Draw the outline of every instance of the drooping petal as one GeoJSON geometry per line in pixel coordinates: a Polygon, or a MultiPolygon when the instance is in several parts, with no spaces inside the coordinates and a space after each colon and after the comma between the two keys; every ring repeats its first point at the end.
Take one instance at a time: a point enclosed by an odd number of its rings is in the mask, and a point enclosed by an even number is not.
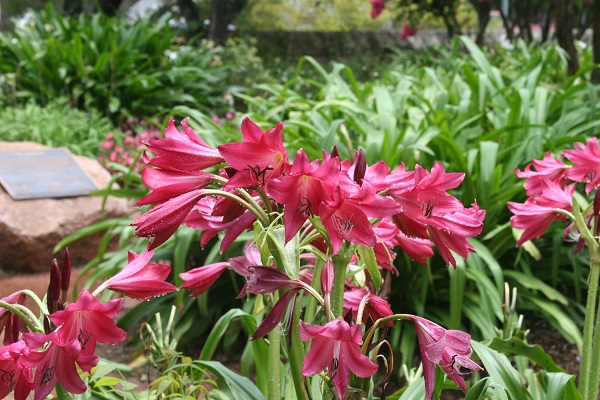
{"type": "Polygon", "coordinates": [[[184,282],[181,286],[182,289],[193,290],[193,293],[189,296],[194,297],[198,296],[208,290],[223,272],[229,267],[229,263],[225,262],[220,262],[192,269],[188,272],[180,273],[179,276],[184,282]]]}
{"type": "Polygon", "coordinates": [[[265,316],[263,321],[257,328],[254,334],[252,335],[251,340],[256,340],[270,333],[277,325],[281,323],[284,316],[289,307],[293,307],[294,303],[293,301],[299,290],[297,288],[286,291],[275,304],[269,313],[265,316]]]}
{"type": "Polygon", "coordinates": [[[301,371],[301,375],[309,376],[317,374],[327,368],[333,358],[334,341],[324,337],[318,336],[314,338],[309,351],[305,357],[303,367],[301,371]]]}

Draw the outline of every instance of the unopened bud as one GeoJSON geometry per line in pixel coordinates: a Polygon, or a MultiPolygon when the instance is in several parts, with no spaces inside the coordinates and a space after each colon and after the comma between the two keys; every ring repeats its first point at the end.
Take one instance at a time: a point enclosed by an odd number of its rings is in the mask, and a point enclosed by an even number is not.
{"type": "Polygon", "coordinates": [[[61,273],[56,259],[54,259],[51,265],[50,276],[50,280],[47,293],[47,303],[49,314],[51,314],[58,310],[58,301],[60,297],[61,287],[61,273]]]}
{"type": "Polygon", "coordinates": [[[338,149],[336,145],[334,145],[331,153],[331,158],[338,157],[339,159],[339,153],[338,149]]]}
{"type": "Polygon", "coordinates": [[[67,301],[67,295],[70,283],[71,269],[71,263],[68,248],[66,248],[62,258],[60,267],[61,283],[61,299],[64,305],[67,301]]]}
{"type": "Polygon", "coordinates": [[[321,277],[321,285],[323,294],[327,296],[331,294],[333,285],[334,277],[334,269],[333,262],[329,258],[322,268],[321,277]]]}
{"type": "Polygon", "coordinates": [[[357,154],[355,161],[354,175],[353,179],[357,184],[362,185],[363,180],[366,172],[366,157],[364,152],[361,148],[357,154]]]}

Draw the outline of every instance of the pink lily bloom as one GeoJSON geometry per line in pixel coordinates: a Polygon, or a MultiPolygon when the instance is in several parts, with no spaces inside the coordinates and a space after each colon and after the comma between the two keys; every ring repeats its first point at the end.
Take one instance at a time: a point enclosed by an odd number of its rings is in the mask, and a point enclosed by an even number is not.
{"type": "Polygon", "coordinates": [[[416,316],[410,316],[416,328],[420,350],[423,367],[423,372],[426,389],[426,398],[431,399],[434,390],[435,372],[435,364],[438,364],[453,382],[465,392],[467,389],[464,379],[460,371],[460,367],[467,368],[473,370],[483,370],[480,366],[471,360],[472,350],[470,343],[471,336],[464,332],[456,330],[447,330],[436,324],[426,319],[416,316]]]}
{"type": "Polygon", "coordinates": [[[585,190],[588,195],[595,187],[600,186],[600,146],[596,137],[592,137],[587,140],[586,145],[579,143],[574,143],[574,150],[568,150],[562,151],[565,157],[575,164],[565,172],[565,176],[570,179],[577,182],[586,182],[585,190]]]}
{"type": "MultiPolygon", "coordinates": [[[[29,332],[27,325],[18,317],[13,313],[3,308],[0,311],[0,333],[4,332],[3,344],[6,346],[16,342],[20,340],[20,335],[23,333],[29,332]]],[[[18,291],[0,300],[10,304],[16,304],[25,305],[27,297],[27,295],[20,291],[18,291]]]]}
{"type": "Polygon", "coordinates": [[[145,185],[153,191],[140,199],[136,204],[138,206],[152,204],[159,204],[186,193],[198,189],[202,189],[211,183],[216,176],[209,173],[194,171],[189,171],[167,170],[152,168],[145,168],[142,172],[142,179],[145,185]]]}
{"type": "Polygon", "coordinates": [[[320,207],[320,216],[329,236],[333,255],[338,253],[344,240],[357,244],[368,246],[375,246],[376,238],[371,224],[368,218],[382,218],[393,215],[401,210],[400,205],[393,199],[376,194],[370,182],[363,180],[362,187],[356,184],[348,185],[338,185],[332,194],[332,198],[322,203],[320,207]]]}
{"type": "MultiPolygon", "coordinates": [[[[231,268],[235,272],[241,276],[250,277],[251,273],[248,267],[261,265],[260,251],[254,243],[248,242],[245,247],[243,256],[234,257],[225,262],[220,262],[195,268],[189,271],[179,274],[184,283],[180,288],[194,291],[189,297],[194,297],[200,295],[210,288],[212,285],[227,268],[231,268]]],[[[243,287],[241,295],[246,292],[246,287],[243,287]]]]}
{"type": "Polygon", "coordinates": [[[374,19],[378,17],[385,8],[385,2],[382,0],[371,0],[370,2],[372,9],[370,13],[371,18],[374,19]]]}
{"type": "Polygon", "coordinates": [[[201,188],[193,191],[180,195],[158,205],[138,218],[131,225],[136,227],[136,235],[142,237],[155,237],[148,247],[148,250],[152,250],[167,241],[175,232],[183,222],[194,206],[205,193],[201,188]]]}
{"type": "Polygon", "coordinates": [[[59,338],[58,333],[54,331],[47,335],[36,333],[28,333],[24,335],[24,341],[30,350],[23,354],[20,360],[28,368],[35,368],[35,400],[42,400],[52,391],[58,381],[65,390],[71,393],[80,394],[86,392],[87,386],[78,373],[77,366],[88,373],[98,362],[98,356],[88,356],[81,354],[80,342],[76,339],[65,343],[59,338]],[[43,347],[48,341],[48,345],[41,351],[34,351],[43,347]]]}
{"type": "Polygon", "coordinates": [[[516,176],[520,178],[526,178],[527,180],[524,185],[527,195],[531,197],[541,194],[542,189],[546,186],[540,183],[545,179],[559,184],[564,187],[565,179],[565,172],[569,167],[562,162],[561,158],[554,158],[549,151],[542,160],[533,160],[532,163],[528,164],[523,171],[515,170],[516,176]],[[531,170],[535,167],[535,171],[531,170]]]}
{"type": "Polygon", "coordinates": [[[150,263],[154,252],[146,250],[139,255],[132,251],[128,251],[128,264],[118,273],[103,283],[97,290],[109,289],[139,300],[147,300],[154,296],[157,296],[175,291],[177,287],[165,281],[171,271],[171,267],[165,264],[150,263]]]}
{"type": "Polygon", "coordinates": [[[453,251],[466,260],[469,253],[476,251],[467,238],[478,236],[483,231],[483,222],[486,213],[485,210],[481,210],[477,204],[473,203],[471,208],[466,208],[461,211],[445,215],[439,218],[432,218],[427,230],[431,239],[434,243],[440,254],[447,264],[450,264],[456,267],[456,262],[450,250],[453,251]]]}
{"type": "Polygon", "coordinates": [[[34,385],[33,370],[23,365],[19,360],[20,358],[28,349],[24,342],[21,340],[0,348],[0,398],[5,399],[12,391],[14,400],[26,400],[29,396],[30,392],[34,389],[34,385]]]}
{"type": "Polygon", "coordinates": [[[570,185],[563,189],[559,184],[548,180],[544,180],[539,183],[544,186],[540,196],[528,198],[524,203],[509,202],[507,205],[510,211],[514,214],[511,218],[511,225],[516,228],[525,230],[517,243],[517,247],[529,240],[539,238],[550,225],[553,221],[566,218],[555,210],[559,209],[570,211],[572,210],[572,197],[575,190],[575,184],[570,185]]]}
{"type": "Polygon", "coordinates": [[[405,253],[413,260],[422,264],[427,264],[427,258],[432,257],[434,253],[432,249],[434,245],[429,239],[424,239],[416,237],[410,237],[403,233],[393,222],[391,218],[384,218],[378,224],[373,227],[376,235],[381,242],[375,248],[375,252],[377,259],[379,265],[396,273],[398,272],[391,263],[396,255],[391,249],[396,246],[400,246],[405,253]],[[383,248],[384,245],[389,248],[383,248]]]}
{"type": "Polygon", "coordinates": [[[285,237],[286,243],[294,237],[309,217],[319,215],[319,206],[334,189],[337,182],[344,179],[350,184],[348,176],[340,172],[340,159],[336,157],[323,162],[320,166],[310,162],[304,150],[300,149],[297,153],[289,175],[270,180],[266,186],[266,192],[279,203],[285,205],[284,212],[285,237]]]}
{"type": "Polygon", "coordinates": [[[305,376],[311,376],[319,373],[326,368],[339,397],[344,399],[350,380],[350,371],[362,378],[369,378],[377,372],[378,366],[361,352],[362,338],[362,331],[360,325],[349,325],[343,318],[337,318],[323,326],[313,325],[300,321],[299,331],[302,341],[313,340],[309,351],[305,357],[301,374],[305,376]]]}
{"type": "Polygon", "coordinates": [[[193,290],[193,292],[189,297],[195,297],[200,295],[210,288],[220,276],[230,265],[228,262],[220,262],[211,264],[196,268],[184,273],[180,273],[179,276],[184,282],[181,286],[182,289],[193,290]]]}
{"type": "Polygon", "coordinates": [[[427,242],[422,240],[430,239],[435,244],[446,263],[456,266],[456,261],[449,250],[454,251],[465,259],[474,249],[467,239],[478,235],[483,230],[484,210],[480,210],[476,203],[470,208],[466,209],[459,200],[445,191],[457,187],[464,178],[464,173],[446,173],[442,165],[436,162],[430,173],[417,165],[414,172],[412,185],[405,181],[390,188],[387,192],[395,198],[402,207],[402,211],[392,217],[394,222],[406,237],[422,239],[412,244],[419,244],[418,250],[409,248],[411,240],[403,236],[398,236],[399,244],[404,244],[412,258],[422,262],[429,252],[427,242]]]}
{"type": "Polygon", "coordinates": [[[406,40],[407,38],[415,36],[417,32],[417,28],[415,26],[408,24],[404,23],[406,24],[403,24],[401,29],[400,38],[402,40],[406,40]]]}
{"type": "MultiPolygon", "coordinates": [[[[369,327],[379,319],[394,315],[388,302],[380,297],[371,293],[367,289],[355,288],[344,292],[344,315],[352,309],[352,315],[355,320],[360,314],[361,320],[356,323],[362,322],[369,327]]],[[[392,327],[394,323],[389,321],[388,326],[392,327]]]]}
{"type": "Polygon", "coordinates": [[[279,123],[274,127],[265,132],[261,129],[247,117],[242,120],[241,130],[244,141],[217,146],[220,154],[231,167],[237,171],[231,178],[225,187],[232,188],[259,186],[264,187],[265,183],[271,179],[278,177],[289,168],[288,155],[284,148],[282,139],[283,123],[279,123]]]}
{"type": "Polygon", "coordinates": [[[105,303],[101,303],[86,290],[83,290],[75,303],[68,304],[64,310],[55,312],[49,316],[50,320],[58,327],[55,332],[61,343],[68,343],[72,341],[78,341],[82,356],[93,356],[97,342],[111,344],[118,343],[126,339],[126,332],[117,326],[113,319],[120,311],[123,303],[123,299],[117,299],[111,300],[105,303]]]}
{"type": "Polygon", "coordinates": [[[176,170],[197,171],[214,166],[223,162],[222,158],[218,151],[207,144],[188,126],[186,118],[181,123],[184,130],[183,134],[175,128],[174,120],[170,120],[165,131],[165,139],[149,140],[146,145],[149,151],[155,154],[155,157],[145,159],[148,166],[149,165],[169,170],[178,169],[176,170]]]}

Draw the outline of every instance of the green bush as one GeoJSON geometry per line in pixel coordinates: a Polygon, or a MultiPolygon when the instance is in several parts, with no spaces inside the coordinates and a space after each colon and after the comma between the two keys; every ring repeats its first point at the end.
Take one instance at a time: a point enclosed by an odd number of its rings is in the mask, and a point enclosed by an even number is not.
{"type": "Polygon", "coordinates": [[[87,112],[74,109],[64,102],[55,101],[44,107],[31,103],[0,109],[0,141],[30,141],[54,147],[67,147],[75,154],[96,158],[107,133],[113,131],[115,135],[119,134],[109,120],[96,112],[87,112]]]}
{"type": "Polygon", "coordinates": [[[214,61],[219,50],[206,44],[192,45],[180,43],[180,38],[169,26],[168,15],[156,21],[143,19],[130,23],[124,18],[110,18],[98,13],[91,17],[82,14],[77,18],[63,17],[49,4],[43,12],[32,12],[32,22],[14,32],[0,35],[0,97],[6,104],[18,104],[33,100],[42,106],[59,97],[66,97],[72,106],[82,109],[97,109],[117,124],[126,118],[152,118],[176,105],[185,104],[196,107],[215,107],[222,103],[222,95],[226,88],[224,82],[229,66],[214,61]]]}

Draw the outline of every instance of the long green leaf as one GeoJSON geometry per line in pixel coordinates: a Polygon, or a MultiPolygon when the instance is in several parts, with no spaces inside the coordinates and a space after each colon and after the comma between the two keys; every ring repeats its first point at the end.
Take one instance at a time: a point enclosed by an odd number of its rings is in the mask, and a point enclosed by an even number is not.
{"type": "Polygon", "coordinates": [[[485,368],[491,379],[490,385],[499,386],[505,389],[512,400],[533,400],[530,393],[527,390],[517,370],[511,364],[507,357],[490,348],[482,343],[472,340],[471,345],[481,360],[485,368]]]}
{"type": "Polygon", "coordinates": [[[232,395],[232,400],[242,399],[246,400],[264,400],[265,398],[263,394],[258,389],[248,378],[238,375],[219,362],[213,361],[197,360],[193,362],[204,368],[208,369],[220,378],[224,382],[225,382],[231,391],[232,395]]]}

